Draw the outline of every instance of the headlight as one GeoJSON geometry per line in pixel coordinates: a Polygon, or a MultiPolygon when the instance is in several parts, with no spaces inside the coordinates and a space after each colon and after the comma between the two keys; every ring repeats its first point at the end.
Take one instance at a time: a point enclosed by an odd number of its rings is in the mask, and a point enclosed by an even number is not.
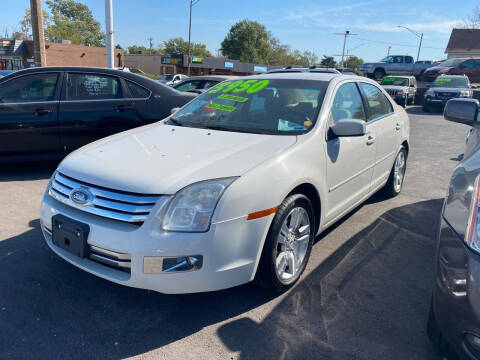
{"type": "Polygon", "coordinates": [[[190,232],[204,232],[208,231],[214,211],[218,202],[225,190],[236,178],[229,178],[217,179],[199,182],[188,186],[179,191],[170,201],[162,219],[161,226],[163,231],[190,232]]]}
{"type": "Polygon", "coordinates": [[[479,211],[480,181],[479,182],[480,176],[477,176],[472,193],[470,208],[469,217],[467,224],[467,227],[464,240],[469,247],[477,252],[480,252],[480,215],[479,211]]]}
{"type": "Polygon", "coordinates": [[[460,93],[460,97],[470,97],[470,91],[468,90],[462,90],[460,93]]]}
{"type": "Polygon", "coordinates": [[[404,96],[404,92],[402,91],[397,91],[396,95],[399,96],[404,96]]]}

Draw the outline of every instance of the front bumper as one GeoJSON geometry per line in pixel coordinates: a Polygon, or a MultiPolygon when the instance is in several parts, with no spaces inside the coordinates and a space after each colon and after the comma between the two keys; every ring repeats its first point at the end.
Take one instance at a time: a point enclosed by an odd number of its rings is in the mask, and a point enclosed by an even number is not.
{"type": "Polygon", "coordinates": [[[209,231],[204,233],[185,233],[163,232],[159,227],[154,215],[160,210],[156,208],[141,226],[134,225],[93,215],[66,205],[45,194],[41,208],[41,221],[44,237],[49,247],[59,256],[70,263],[92,274],[122,285],[157,291],[163,293],[187,293],[211,291],[233,287],[253,280],[263,244],[272,216],[262,218],[246,222],[246,216],[230,220],[212,224],[209,231]],[[50,234],[52,218],[57,213],[89,225],[90,229],[87,241],[90,247],[122,256],[128,263],[129,272],[86,258],[81,258],[55,245],[50,234]],[[161,272],[161,258],[192,256],[202,256],[201,268],[187,271],[161,272]],[[159,269],[157,273],[151,273],[155,268],[159,269]],[[155,259],[160,266],[155,266],[155,259]]]}
{"type": "Polygon", "coordinates": [[[467,338],[473,336],[480,338],[480,256],[476,254],[465,246],[462,240],[442,217],[440,229],[437,259],[437,269],[433,301],[433,307],[436,321],[442,334],[447,341],[462,358],[475,359],[480,359],[480,348],[475,348],[467,338]]]}

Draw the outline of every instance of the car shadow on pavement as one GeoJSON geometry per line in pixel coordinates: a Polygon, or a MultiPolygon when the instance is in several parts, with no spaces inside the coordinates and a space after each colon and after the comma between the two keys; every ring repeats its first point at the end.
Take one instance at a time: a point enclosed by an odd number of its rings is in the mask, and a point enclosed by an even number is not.
{"type": "MultiPolygon", "coordinates": [[[[434,239],[442,199],[413,203],[390,210],[352,238],[312,272],[280,302],[260,324],[246,316],[222,326],[218,332],[221,340],[233,351],[240,351],[241,358],[296,359],[436,359],[424,331],[433,281],[434,239]]],[[[154,292],[124,287],[98,278],[72,266],[55,255],[43,241],[38,220],[30,221],[30,230],[0,242],[0,347],[3,359],[32,358],[91,358],[116,359],[143,354],[187,337],[208,326],[239,316],[272,300],[276,296],[249,285],[212,293],[184,295],[164,295],[154,292]]],[[[322,246],[320,239],[316,246],[322,246]]]]}
{"type": "MultiPolygon", "coordinates": [[[[224,325],[218,330],[219,336],[231,351],[239,351],[242,359],[407,359],[440,359],[428,339],[425,330],[434,278],[435,236],[443,199],[437,199],[415,203],[389,210],[370,225],[351,238],[323,263],[309,274],[259,323],[245,316],[224,325]]],[[[321,246],[321,239],[316,246],[321,246]]]]}
{"type": "Polygon", "coordinates": [[[60,161],[40,161],[36,162],[8,163],[0,164],[1,168],[0,177],[0,182],[17,181],[32,180],[49,179],[55,170],[59,162],[60,161]]]}
{"type": "Polygon", "coordinates": [[[444,112],[439,109],[437,110],[433,109],[429,112],[423,111],[423,107],[421,106],[413,106],[405,109],[408,114],[413,115],[432,116],[438,115],[442,116],[444,112]]]}

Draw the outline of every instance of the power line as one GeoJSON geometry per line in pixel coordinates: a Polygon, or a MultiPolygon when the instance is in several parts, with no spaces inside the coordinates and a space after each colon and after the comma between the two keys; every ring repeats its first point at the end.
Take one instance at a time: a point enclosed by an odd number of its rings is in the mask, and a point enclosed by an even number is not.
{"type": "MultiPolygon", "coordinates": [[[[356,38],[363,41],[366,41],[376,43],[390,45],[408,47],[416,48],[419,46],[415,45],[411,45],[395,43],[388,42],[384,41],[374,40],[363,38],[356,38]]],[[[444,50],[445,48],[436,47],[426,46],[421,46],[424,48],[435,49],[440,50],[444,50]]]]}

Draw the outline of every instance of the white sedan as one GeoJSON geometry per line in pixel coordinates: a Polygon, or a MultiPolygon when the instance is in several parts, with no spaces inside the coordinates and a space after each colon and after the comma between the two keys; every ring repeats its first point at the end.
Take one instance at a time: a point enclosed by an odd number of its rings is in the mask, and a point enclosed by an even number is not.
{"type": "Polygon", "coordinates": [[[62,258],[85,271],[120,284],[167,293],[184,293],[210,291],[233,287],[253,280],[275,291],[285,291],[297,281],[306,267],[315,237],[381,188],[388,197],[398,195],[402,188],[409,146],[409,120],[404,110],[393,102],[376,82],[361,77],[332,74],[300,73],[279,73],[246,77],[238,80],[224,82],[206,92],[163,121],[115,135],[90,144],[69,155],[59,166],[48,185],[41,208],[41,226],[48,246],[62,258]]]}

